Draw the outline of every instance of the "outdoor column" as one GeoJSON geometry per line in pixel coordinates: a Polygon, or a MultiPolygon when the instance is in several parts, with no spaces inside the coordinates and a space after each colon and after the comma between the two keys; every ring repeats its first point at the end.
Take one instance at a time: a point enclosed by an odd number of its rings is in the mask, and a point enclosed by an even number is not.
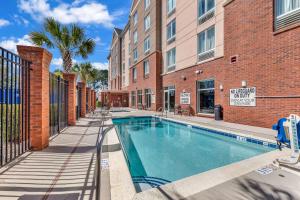
{"type": "Polygon", "coordinates": [[[97,100],[96,102],[97,96],[97,94],[95,90],[94,93],[94,110],[96,110],[97,106],[97,100]]]}
{"type": "Polygon", "coordinates": [[[94,105],[94,90],[91,90],[91,105],[93,112],[95,110],[94,105]]]}
{"type": "Polygon", "coordinates": [[[87,110],[88,108],[87,113],[91,112],[90,111],[91,107],[91,88],[87,87],[86,90],[88,102],[88,107],[87,110]]]}
{"type": "Polygon", "coordinates": [[[49,91],[49,66],[53,55],[46,50],[42,48],[38,47],[26,46],[19,46],[18,44],[17,48],[19,56],[23,59],[27,60],[31,62],[30,83],[30,114],[29,112],[30,122],[29,120],[31,150],[41,150],[47,147],[49,143],[49,102],[50,98],[49,91]]]}
{"type": "Polygon", "coordinates": [[[63,78],[68,81],[68,125],[74,126],[75,124],[76,126],[76,74],[70,73],[63,73],[63,78]]]}
{"type": "Polygon", "coordinates": [[[81,110],[80,117],[84,118],[86,114],[87,110],[86,112],[86,83],[82,82],[79,82],[78,84],[81,88],[81,110]]]}

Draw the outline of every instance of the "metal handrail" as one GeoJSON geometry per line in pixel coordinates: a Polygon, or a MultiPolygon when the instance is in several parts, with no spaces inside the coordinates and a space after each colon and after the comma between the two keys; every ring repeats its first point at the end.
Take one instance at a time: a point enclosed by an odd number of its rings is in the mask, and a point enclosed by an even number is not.
{"type": "MultiPolygon", "coordinates": [[[[165,114],[166,119],[167,117],[167,111],[164,110],[163,107],[159,107],[161,108],[158,108],[156,112],[161,113],[160,117],[164,117],[164,112],[165,114]]],[[[154,115],[159,117],[159,115],[155,115],[157,114],[154,115]]]]}
{"type": "Polygon", "coordinates": [[[115,126],[113,125],[111,125],[104,130],[104,124],[106,117],[105,115],[101,115],[100,121],[101,119],[101,124],[99,130],[96,146],[97,155],[96,166],[96,200],[100,200],[101,180],[101,158],[103,142],[106,134],[115,126]]]}

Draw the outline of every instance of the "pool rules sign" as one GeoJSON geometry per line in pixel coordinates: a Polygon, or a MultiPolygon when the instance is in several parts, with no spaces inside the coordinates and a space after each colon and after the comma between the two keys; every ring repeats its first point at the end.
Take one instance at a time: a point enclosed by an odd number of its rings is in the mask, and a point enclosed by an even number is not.
{"type": "Polygon", "coordinates": [[[230,106],[250,107],[255,107],[256,105],[256,87],[251,87],[253,88],[245,88],[231,89],[230,92],[230,106]]]}

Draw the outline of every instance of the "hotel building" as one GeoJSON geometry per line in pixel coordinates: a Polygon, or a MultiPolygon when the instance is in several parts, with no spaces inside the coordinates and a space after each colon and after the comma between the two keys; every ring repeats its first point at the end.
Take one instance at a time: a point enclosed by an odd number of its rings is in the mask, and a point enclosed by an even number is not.
{"type": "Polygon", "coordinates": [[[162,1],[146,0],[134,1],[130,14],[131,50],[130,57],[132,58],[129,69],[129,81],[128,90],[130,98],[130,106],[137,107],[138,103],[145,105],[147,93],[151,100],[151,106],[144,106],[154,110],[161,108],[173,112],[180,108],[189,110],[189,114],[204,117],[215,117],[215,105],[221,105],[223,109],[223,117],[224,121],[270,128],[280,117],[286,117],[290,114],[300,114],[300,4],[300,0],[269,0],[168,0],[162,1]],[[150,35],[150,50],[147,54],[147,40],[150,35]],[[144,5],[149,3],[149,12],[144,5]],[[148,13],[150,17],[150,24],[147,20],[148,13]],[[150,31],[145,30],[149,23],[150,31]],[[151,93],[145,91],[151,88],[151,93]],[[147,77],[148,68],[150,72],[147,77]],[[146,60],[150,61],[149,66],[146,60]]]}

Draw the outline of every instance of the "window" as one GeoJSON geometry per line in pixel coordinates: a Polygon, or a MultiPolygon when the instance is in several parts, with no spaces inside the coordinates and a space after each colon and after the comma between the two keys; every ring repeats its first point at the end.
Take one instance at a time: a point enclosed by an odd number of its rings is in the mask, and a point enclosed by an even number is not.
{"type": "Polygon", "coordinates": [[[145,4],[145,11],[150,5],[150,0],[144,0],[145,4]]]}
{"type": "Polygon", "coordinates": [[[197,84],[197,111],[198,113],[202,113],[213,114],[214,112],[214,96],[215,98],[214,80],[205,80],[203,81],[198,81],[197,84]]]}
{"type": "Polygon", "coordinates": [[[167,11],[169,15],[173,10],[174,12],[174,10],[176,6],[176,0],[167,0],[167,11]]]}
{"type": "Polygon", "coordinates": [[[132,91],[131,94],[131,105],[132,107],[136,106],[136,95],[135,91],[132,91]]]}
{"type": "Polygon", "coordinates": [[[134,44],[136,44],[138,40],[138,34],[136,30],[133,35],[134,44]]]}
{"type": "Polygon", "coordinates": [[[170,50],[167,52],[167,70],[170,71],[175,69],[176,61],[176,48],[174,48],[170,50]]]}
{"type": "Polygon", "coordinates": [[[125,73],[125,63],[123,63],[122,68],[122,73],[125,73]]]}
{"type": "Polygon", "coordinates": [[[138,100],[138,105],[140,105],[144,102],[142,100],[143,98],[143,94],[142,90],[138,90],[137,92],[138,100]]]}
{"type": "Polygon", "coordinates": [[[129,42],[128,46],[128,50],[130,53],[131,49],[131,44],[129,42]]]}
{"type": "Polygon", "coordinates": [[[203,16],[214,9],[215,7],[215,0],[198,0],[198,17],[202,17],[203,16]]]}
{"type": "Polygon", "coordinates": [[[133,16],[134,26],[136,26],[138,21],[138,16],[137,11],[136,11],[133,16]]]}
{"type": "Polygon", "coordinates": [[[147,61],[144,61],[143,65],[144,71],[144,76],[146,76],[150,73],[150,69],[148,68],[150,68],[149,64],[149,60],[145,60],[147,61]]]}
{"type": "Polygon", "coordinates": [[[133,50],[133,58],[135,62],[138,60],[138,53],[137,48],[133,50]]]}
{"type": "Polygon", "coordinates": [[[174,20],[170,22],[167,26],[167,40],[168,42],[173,41],[174,41],[176,34],[176,21],[174,18],[174,20]]]}
{"type": "Polygon", "coordinates": [[[125,76],[123,76],[122,79],[122,84],[124,87],[125,83],[125,76]]]}
{"type": "Polygon", "coordinates": [[[292,12],[300,8],[300,0],[276,0],[275,3],[276,3],[275,8],[276,6],[276,16],[279,17],[283,16],[284,15],[292,12]]]}
{"type": "Polygon", "coordinates": [[[150,29],[151,24],[150,15],[147,15],[144,19],[144,29],[146,32],[149,28],[150,29]]]}
{"type": "Polygon", "coordinates": [[[150,39],[148,36],[144,41],[144,53],[148,53],[150,50],[150,39]]]}
{"type": "Polygon", "coordinates": [[[151,89],[145,89],[145,108],[147,109],[151,108],[151,98],[152,94],[151,89]]]}
{"type": "Polygon", "coordinates": [[[198,34],[198,54],[202,54],[213,50],[215,49],[215,30],[214,26],[213,26],[198,34]]]}
{"type": "Polygon", "coordinates": [[[135,81],[137,80],[137,70],[135,66],[133,69],[132,67],[133,81],[135,81]]]}

